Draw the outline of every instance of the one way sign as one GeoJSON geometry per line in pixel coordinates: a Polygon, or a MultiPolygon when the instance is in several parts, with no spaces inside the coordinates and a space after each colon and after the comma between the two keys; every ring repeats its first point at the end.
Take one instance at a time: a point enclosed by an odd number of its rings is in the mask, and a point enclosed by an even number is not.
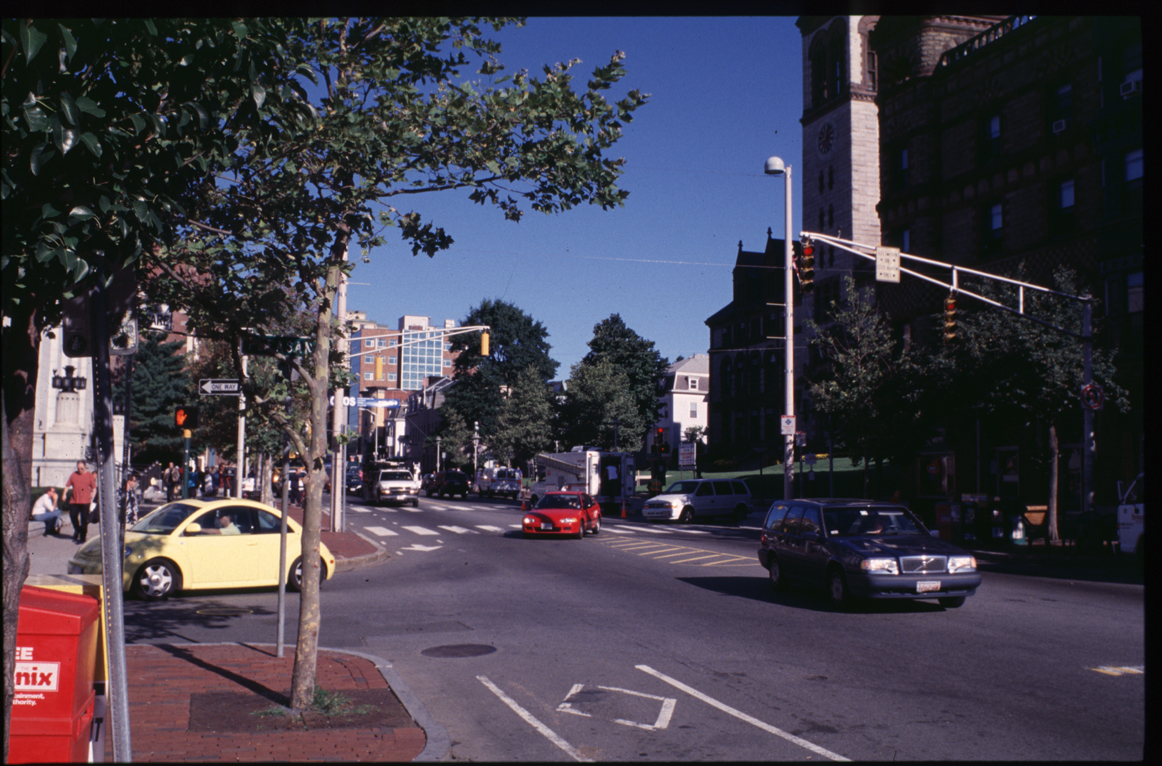
{"type": "Polygon", "coordinates": [[[240,381],[236,379],[201,379],[199,389],[201,395],[219,395],[238,396],[241,392],[241,388],[240,381]]]}

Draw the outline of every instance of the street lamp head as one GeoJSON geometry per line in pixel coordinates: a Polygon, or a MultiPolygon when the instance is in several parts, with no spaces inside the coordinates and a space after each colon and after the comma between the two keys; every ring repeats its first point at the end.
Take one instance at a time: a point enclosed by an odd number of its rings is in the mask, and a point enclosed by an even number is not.
{"type": "Polygon", "coordinates": [[[786,170],[783,161],[778,157],[769,157],[765,164],[764,173],[770,175],[780,175],[786,170]]]}

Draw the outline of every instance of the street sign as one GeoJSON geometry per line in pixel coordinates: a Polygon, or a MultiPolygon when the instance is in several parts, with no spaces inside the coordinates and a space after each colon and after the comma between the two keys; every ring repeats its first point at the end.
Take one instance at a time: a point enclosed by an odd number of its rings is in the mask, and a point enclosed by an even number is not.
{"type": "Polygon", "coordinates": [[[679,445],[679,467],[683,469],[688,468],[694,468],[696,465],[696,444],[692,443],[683,443],[679,445]]]}
{"type": "Polygon", "coordinates": [[[309,353],[313,352],[315,343],[314,338],[294,336],[243,336],[242,353],[246,355],[270,355],[281,354],[285,356],[305,356],[309,353]]]}
{"type": "Polygon", "coordinates": [[[900,283],[900,248],[878,246],[876,250],[876,281],[883,282],[900,283]]]}
{"type": "Polygon", "coordinates": [[[791,415],[792,416],[783,415],[780,420],[781,430],[781,436],[794,435],[796,432],[796,421],[795,416],[791,415]]]}
{"type": "Polygon", "coordinates": [[[1096,383],[1090,383],[1083,386],[1081,390],[1081,401],[1084,407],[1095,411],[1101,409],[1104,399],[1104,392],[1101,386],[1096,383]]]}
{"type": "Polygon", "coordinates": [[[239,396],[241,393],[241,384],[239,380],[235,379],[200,379],[199,392],[202,395],[216,395],[239,396]]]}
{"type": "Polygon", "coordinates": [[[400,404],[399,400],[393,399],[380,399],[368,397],[356,397],[356,405],[361,407],[378,408],[398,408],[400,404]]]}

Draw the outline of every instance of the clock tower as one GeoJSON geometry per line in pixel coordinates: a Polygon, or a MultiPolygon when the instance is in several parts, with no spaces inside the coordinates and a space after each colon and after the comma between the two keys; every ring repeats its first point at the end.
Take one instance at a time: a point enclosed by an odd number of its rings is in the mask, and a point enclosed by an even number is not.
{"type": "MultiPolygon", "coordinates": [[[[874,29],[879,16],[801,16],[797,22],[803,41],[803,158],[797,173],[801,181],[801,229],[833,235],[863,243],[878,244],[881,240],[880,220],[876,208],[880,196],[878,111],[875,101],[878,69],[875,53],[869,46],[869,33],[874,29]]],[[[841,297],[842,276],[869,263],[837,248],[817,245],[815,290],[809,303],[826,303],[841,297]]]]}

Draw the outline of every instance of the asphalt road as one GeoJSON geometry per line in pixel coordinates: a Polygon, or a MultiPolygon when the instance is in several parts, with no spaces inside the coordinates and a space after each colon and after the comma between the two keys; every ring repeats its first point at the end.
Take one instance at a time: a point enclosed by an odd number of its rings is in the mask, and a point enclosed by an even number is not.
{"type": "MultiPolygon", "coordinates": [[[[821,593],[798,587],[774,595],[756,558],[758,513],[741,525],[658,525],[607,517],[601,534],[581,540],[522,539],[519,503],[473,499],[422,499],[420,509],[349,506],[349,525],[385,545],[393,557],[380,567],[338,574],[324,586],[322,646],[362,650],[386,658],[450,736],[456,760],[991,760],[1141,760],[1145,738],[1144,588],[1140,585],[1075,581],[987,572],[981,589],[961,609],[945,610],[933,602],[881,602],[851,613],[833,611],[821,593]]],[[[127,641],[276,641],[276,593],[258,590],[185,594],[160,605],[126,601],[127,641]]],[[[286,642],[293,641],[298,601],[292,593],[288,599],[286,642]]]]}

